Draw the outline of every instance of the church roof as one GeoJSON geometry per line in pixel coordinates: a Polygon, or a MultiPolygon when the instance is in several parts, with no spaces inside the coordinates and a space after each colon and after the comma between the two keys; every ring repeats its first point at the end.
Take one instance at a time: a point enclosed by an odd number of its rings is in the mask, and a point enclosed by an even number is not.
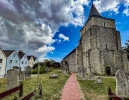
{"type": "Polygon", "coordinates": [[[91,8],[88,19],[89,19],[93,16],[101,16],[94,5],[93,3],[91,7],[91,8]]]}

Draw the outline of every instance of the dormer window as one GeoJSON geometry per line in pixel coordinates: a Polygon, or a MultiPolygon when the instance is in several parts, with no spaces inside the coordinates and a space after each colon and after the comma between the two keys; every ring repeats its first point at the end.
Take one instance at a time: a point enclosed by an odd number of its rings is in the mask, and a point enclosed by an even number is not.
{"type": "Polygon", "coordinates": [[[15,58],[15,53],[14,56],[15,58]]]}

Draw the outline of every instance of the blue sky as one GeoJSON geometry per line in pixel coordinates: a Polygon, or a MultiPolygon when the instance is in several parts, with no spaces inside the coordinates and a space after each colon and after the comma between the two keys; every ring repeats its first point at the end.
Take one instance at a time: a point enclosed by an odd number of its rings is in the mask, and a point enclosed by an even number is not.
{"type": "MultiPolygon", "coordinates": [[[[40,62],[44,60],[42,59],[52,59],[58,61],[60,61],[78,45],[78,42],[80,38],[80,30],[87,20],[91,5],[91,1],[89,0],[20,0],[0,0],[0,44],[1,48],[5,49],[9,49],[22,50],[28,55],[34,55],[38,57],[40,62]]],[[[121,34],[121,41],[123,46],[125,42],[129,37],[129,0],[94,0],[94,4],[102,16],[110,18],[115,19],[116,23],[116,28],[121,34]]]]}

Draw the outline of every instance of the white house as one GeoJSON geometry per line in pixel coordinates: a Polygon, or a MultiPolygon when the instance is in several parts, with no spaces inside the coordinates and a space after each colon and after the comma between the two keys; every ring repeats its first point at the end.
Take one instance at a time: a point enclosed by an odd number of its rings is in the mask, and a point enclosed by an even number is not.
{"type": "Polygon", "coordinates": [[[28,58],[28,66],[30,66],[32,68],[35,63],[34,60],[34,56],[32,54],[31,56],[27,56],[28,58]]]}
{"type": "Polygon", "coordinates": [[[24,71],[25,67],[29,66],[28,65],[28,59],[24,52],[21,50],[20,49],[18,53],[20,60],[20,65],[21,71],[24,71]]]}
{"type": "Polygon", "coordinates": [[[8,70],[14,67],[14,66],[18,66],[19,68],[19,62],[20,60],[18,55],[16,51],[14,50],[3,50],[7,58],[6,61],[6,65],[5,74],[7,74],[7,70],[8,70]]]}
{"type": "Polygon", "coordinates": [[[6,63],[6,56],[1,48],[0,49],[0,78],[3,78],[5,75],[6,63]]]}

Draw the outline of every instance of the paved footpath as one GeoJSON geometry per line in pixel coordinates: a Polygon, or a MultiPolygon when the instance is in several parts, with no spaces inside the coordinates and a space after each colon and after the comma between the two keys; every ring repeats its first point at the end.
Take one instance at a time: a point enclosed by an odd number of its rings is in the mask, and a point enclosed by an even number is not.
{"type": "Polygon", "coordinates": [[[65,84],[65,85],[62,92],[61,100],[81,100],[81,92],[78,86],[77,80],[76,77],[76,73],[72,73],[71,75],[65,84]]]}

